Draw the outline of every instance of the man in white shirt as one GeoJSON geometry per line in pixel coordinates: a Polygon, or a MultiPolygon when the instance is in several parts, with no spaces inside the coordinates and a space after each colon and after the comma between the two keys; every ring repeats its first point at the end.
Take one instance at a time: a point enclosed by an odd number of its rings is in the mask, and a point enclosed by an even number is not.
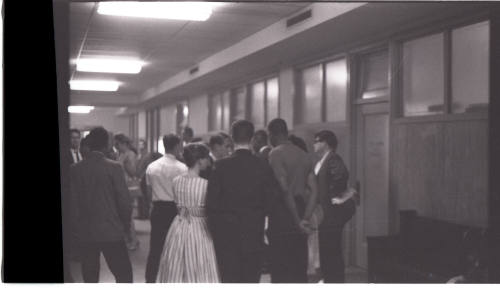
{"type": "Polygon", "coordinates": [[[181,139],[177,136],[173,134],[168,134],[163,137],[163,142],[165,150],[165,155],[149,165],[146,170],[146,181],[148,189],[152,191],[152,196],[153,206],[150,219],[151,225],[150,246],[145,275],[147,283],[155,283],[162,251],[166,236],[173,220],[177,214],[177,210],[173,198],[173,179],[179,175],[188,171],[186,165],[176,159],[182,154],[182,146],[181,139]]]}
{"type": "Polygon", "coordinates": [[[71,147],[70,151],[72,159],[72,164],[76,163],[82,160],[82,157],[80,152],[79,151],[79,147],[80,143],[81,135],[80,131],[76,129],[71,129],[70,131],[70,135],[71,147]]]}

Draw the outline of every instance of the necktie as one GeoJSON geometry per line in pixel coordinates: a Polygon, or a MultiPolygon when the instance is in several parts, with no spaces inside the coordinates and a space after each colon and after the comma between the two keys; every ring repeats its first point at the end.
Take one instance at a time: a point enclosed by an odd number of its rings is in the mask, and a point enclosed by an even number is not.
{"type": "Polygon", "coordinates": [[[78,161],[79,163],[80,159],[78,151],[75,150],[76,160],[77,163],[78,161]]]}

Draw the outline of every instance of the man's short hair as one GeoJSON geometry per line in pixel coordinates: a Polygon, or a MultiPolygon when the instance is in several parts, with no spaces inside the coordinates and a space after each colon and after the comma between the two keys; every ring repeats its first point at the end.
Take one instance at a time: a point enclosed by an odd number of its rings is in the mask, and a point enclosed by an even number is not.
{"type": "Polygon", "coordinates": [[[92,129],[88,135],[87,134],[88,140],[88,144],[89,147],[91,151],[100,150],[107,148],[109,143],[109,135],[107,130],[106,130],[102,127],[97,127],[93,129],[92,129]]]}
{"type": "Polygon", "coordinates": [[[328,146],[334,150],[336,150],[338,145],[338,141],[336,136],[332,131],[326,130],[322,130],[315,134],[315,138],[326,143],[327,143],[328,146]]]}
{"type": "Polygon", "coordinates": [[[221,147],[224,143],[224,137],[219,134],[220,135],[215,135],[210,137],[209,142],[209,146],[212,150],[213,149],[215,145],[220,145],[221,147]]]}
{"type": "Polygon", "coordinates": [[[276,118],[269,122],[267,128],[270,133],[271,134],[275,136],[280,135],[284,136],[288,136],[288,130],[287,126],[286,121],[280,118],[276,118]]]}
{"type": "Polygon", "coordinates": [[[240,144],[245,143],[250,143],[254,133],[254,126],[252,122],[245,120],[237,120],[232,124],[231,129],[231,133],[233,141],[240,144]]]}
{"type": "Polygon", "coordinates": [[[80,136],[81,136],[81,132],[77,129],[73,128],[71,129],[70,130],[70,135],[74,133],[76,133],[80,136]]]}
{"type": "Polygon", "coordinates": [[[174,150],[177,145],[181,143],[181,141],[180,137],[174,134],[168,134],[163,137],[163,143],[165,151],[170,151],[174,150]]]}
{"type": "Polygon", "coordinates": [[[183,135],[186,135],[192,138],[194,135],[193,129],[191,127],[187,126],[183,128],[183,135]]]}

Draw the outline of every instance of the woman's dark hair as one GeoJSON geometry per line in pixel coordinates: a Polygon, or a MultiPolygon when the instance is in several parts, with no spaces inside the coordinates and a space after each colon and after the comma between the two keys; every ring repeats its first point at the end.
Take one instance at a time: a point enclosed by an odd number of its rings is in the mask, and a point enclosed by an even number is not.
{"type": "Polygon", "coordinates": [[[323,130],[315,134],[315,138],[319,140],[319,141],[323,141],[327,143],[328,146],[334,150],[338,149],[337,148],[338,142],[336,135],[331,131],[327,130],[323,130]]]}
{"type": "Polygon", "coordinates": [[[131,139],[124,134],[122,133],[118,133],[120,134],[116,134],[114,137],[115,142],[119,143],[124,144],[131,150],[136,154],[137,154],[137,151],[133,145],[131,139]]]}
{"type": "Polygon", "coordinates": [[[308,152],[306,142],[301,138],[292,134],[288,136],[288,138],[292,144],[293,144],[301,149],[306,152],[308,152]]]}
{"type": "Polygon", "coordinates": [[[198,143],[190,143],[184,147],[183,157],[186,165],[190,168],[194,167],[197,161],[206,158],[208,158],[209,154],[209,150],[204,144],[198,143]]]}

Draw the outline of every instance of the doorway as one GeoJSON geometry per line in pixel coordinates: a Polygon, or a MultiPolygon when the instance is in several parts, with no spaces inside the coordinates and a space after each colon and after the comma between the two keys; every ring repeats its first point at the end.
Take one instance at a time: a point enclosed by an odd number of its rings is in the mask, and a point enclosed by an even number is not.
{"type": "Polygon", "coordinates": [[[356,149],[354,155],[355,164],[354,179],[359,186],[360,200],[360,204],[357,208],[354,220],[354,233],[355,237],[354,242],[355,255],[354,260],[356,265],[363,268],[367,269],[367,245],[366,236],[373,236],[387,235],[389,232],[389,106],[388,102],[381,102],[377,103],[366,103],[357,105],[355,113],[356,123],[355,128],[356,144],[355,142],[356,149]]]}

